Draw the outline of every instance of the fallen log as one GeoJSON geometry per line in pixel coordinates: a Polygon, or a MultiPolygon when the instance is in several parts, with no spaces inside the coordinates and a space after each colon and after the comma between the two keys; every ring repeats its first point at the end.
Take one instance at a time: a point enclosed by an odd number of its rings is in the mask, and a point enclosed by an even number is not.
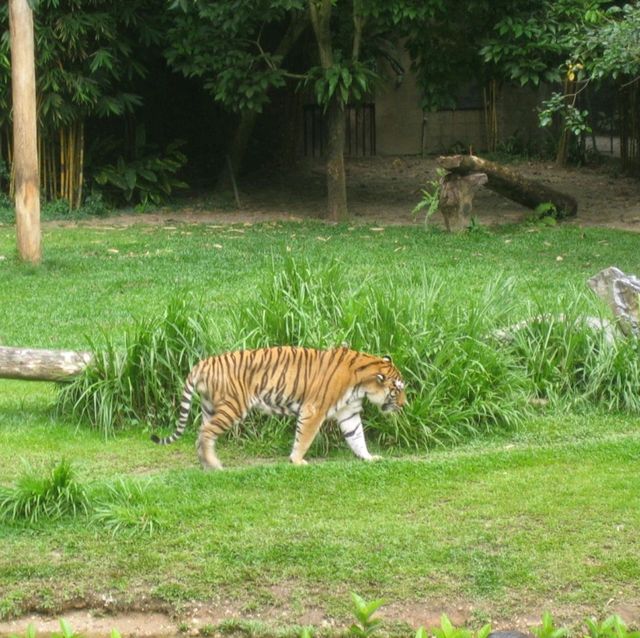
{"type": "MultiPolygon", "coordinates": [[[[615,322],[603,317],[578,317],[578,323],[588,329],[602,332],[607,342],[611,343],[621,336],[628,337],[632,336],[640,337],[640,280],[632,275],[628,275],[616,267],[608,267],[587,280],[587,284],[599,298],[609,306],[615,318],[615,322]]],[[[517,332],[532,325],[556,322],[564,322],[568,320],[563,314],[557,315],[543,314],[520,321],[505,328],[494,331],[491,335],[503,342],[508,342],[512,340],[517,332]]]]}
{"type": "Polygon", "coordinates": [[[0,378],[51,381],[69,381],[73,377],[82,372],[92,359],[92,353],[84,352],[58,350],[15,348],[0,346],[0,378]]]}
{"type": "Polygon", "coordinates": [[[454,174],[463,175],[474,173],[484,173],[487,177],[486,187],[505,197],[530,208],[534,209],[541,204],[550,203],[555,207],[561,217],[576,216],[578,207],[577,202],[572,196],[558,191],[535,180],[529,179],[510,169],[485,159],[472,155],[455,155],[438,157],[438,164],[443,168],[454,174]]]}

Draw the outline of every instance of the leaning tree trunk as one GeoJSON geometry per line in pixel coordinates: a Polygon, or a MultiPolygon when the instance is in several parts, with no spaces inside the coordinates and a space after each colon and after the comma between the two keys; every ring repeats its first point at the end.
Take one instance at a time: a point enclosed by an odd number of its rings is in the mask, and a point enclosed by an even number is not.
{"type": "Polygon", "coordinates": [[[508,168],[473,155],[456,155],[437,158],[439,165],[452,173],[463,175],[478,172],[486,174],[488,179],[486,187],[502,195],[527,207],[534,209],[540,204],[549,203],[554,205],[560,216],[575,216],[577,212],[577,201],[571,196],[560,192],[535,180],[531,180],[508,168]]]}
{"type": "Polygon", "coordinates": [[[11,74],[12,82],[14,151],[13,166],[15,173],[14,191],[15,197],[17,245],[20,258],[31,263],[39,263],[41,259],[41,243],[36,104],[33,16],[27,0],[9,0],[9,13],[11,48],[11,74]]]}
{"type": "Polygon", "coordinates": [[[217,187],[222,189],[228,187],[239,173],[251,138],[254,131],[258,115],[257,111],[242,111],[229,148],[229,162],[220,174],[217,183],[217,187]]]}
{"type": "MultiPolygon", "coordinates": [[[[258,111],[242,111],[229,148],[230,169],[233,175],[239,174],[252,136],[255,128],[258,116],[258,111]]],[[[308,24],[308,17],[302,12],[294,12],[287,28],[274,52],[274,59],[283,61],[301,36],[308,24]]],[[[217,184],[219,188],[227,187],[231,180],[231,176],[225,168],[221,174],[217,184]]],[[[274,65],[279,64],[274,61],[274,65]]]]}

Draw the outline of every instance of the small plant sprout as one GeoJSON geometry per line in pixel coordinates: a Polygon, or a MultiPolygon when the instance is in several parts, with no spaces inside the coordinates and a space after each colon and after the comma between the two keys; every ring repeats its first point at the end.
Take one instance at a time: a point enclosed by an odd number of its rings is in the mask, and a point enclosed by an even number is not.
{"type": "Polygon", "coordinates": [[[629,631],[625,623],[618,615],[614,614],[600,622],[592,618],[584,620],[588,630],[587,638],[640,638],[640,631],[629,631]]]}
{"type": "MultiPolygon", "coordinates": [[[[431,635],[435,638],[487,638],[491,632],[491,624],[486,624],[476,632],[474,632],[468,629],[455,627],[446,614],[442,614],[440,621],[440,627],[432,628],[431,635]]],[[[417,630],[415,638],[429,638],[429,634],[422,626],[417,630]]]]}
{"type": "Polygon", "coordinates": [[[566,628],[556,627],[552,614],[549,612],[544,612],[542,618],[542,624],[539,626],[531,628],[532,633],[538,638],[564,638],[568,635],[568,631],[566,628]]]}
{"type": "Polygon", "coordinates": [[[384,604],[384,600],[380,599],[368,602],[355,593],[351,593],[351,597],[353,602],[353,610],[358,623],[351,625],[349,632],[350,636],[357,638],[366,638],[374,633],[380,626],[381,620],[372,618],[376,611],[384,604]]]}
{"type": "Polygon", "coordinates": [[[422,198],[412,211],[413,215],[416,216],[424,210],[424,223],[427,224],[429,220],[439,209],[442,186],[442,177],[446,172],[443,168],[438,168],[436,173],[437,175],[436,179],[430,180],[427,184],[426,188],[421,189],[422,198]]]}

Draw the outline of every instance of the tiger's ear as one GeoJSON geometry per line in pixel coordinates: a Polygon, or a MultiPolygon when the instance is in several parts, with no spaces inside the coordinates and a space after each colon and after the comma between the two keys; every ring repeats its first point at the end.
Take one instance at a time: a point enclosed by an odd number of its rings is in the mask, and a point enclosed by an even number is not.
{"type": "Polygon", "coordinates": [[[378,373],[376,376],[376,378],[380,384],[384,383],[385,379],[386,378],[384,374],[378,373]]]}
{"type": "Polygon", "coordinates": [[[383,361],[390,362],[392,362],[392,359],[390,355],[386,355],[382,357],[383,361]]]}

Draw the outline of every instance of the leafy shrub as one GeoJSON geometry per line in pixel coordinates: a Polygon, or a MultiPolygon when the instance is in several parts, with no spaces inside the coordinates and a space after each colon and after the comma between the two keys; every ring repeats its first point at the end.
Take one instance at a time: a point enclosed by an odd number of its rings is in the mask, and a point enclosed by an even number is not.
{"type": "Polygon", "coordinates": [[[42,519],[55,519],[65,516],[74,516],[88,512],[89,502],[85,488],[77,481],[76,475],[70,463],[64,459],[51,468],[47,475],[42,476],[30,469],[18,479],[16,487],[12,488],[1,488],[0,493],[0,519],[15,522],[23,520],[32,524],[42,519]]]}
{"type": "Polygon", "coordinates": [[[95,172],[94,179],[97,184],[109,187],[108,192],[116,202],[124,202],[128,204],[161,204],[170,196],[173,190],[186,187],[185,183],[175,176],[186,163],[187,159],[180,149],[184,142],[176,141],[170,143],[162,154],[146,146],[146,137],[143,126],[139,126],[136,131],[136,141],[132,158],[120,156],[112,163],[104,165],[95,172]]]}
{"type": "Polygon", "coordinates": [[[14,204],[10,197],[5,193],[0,191],[0,223],[7,224],[11,224],[15,223],[15,215],[14,204]]]}

